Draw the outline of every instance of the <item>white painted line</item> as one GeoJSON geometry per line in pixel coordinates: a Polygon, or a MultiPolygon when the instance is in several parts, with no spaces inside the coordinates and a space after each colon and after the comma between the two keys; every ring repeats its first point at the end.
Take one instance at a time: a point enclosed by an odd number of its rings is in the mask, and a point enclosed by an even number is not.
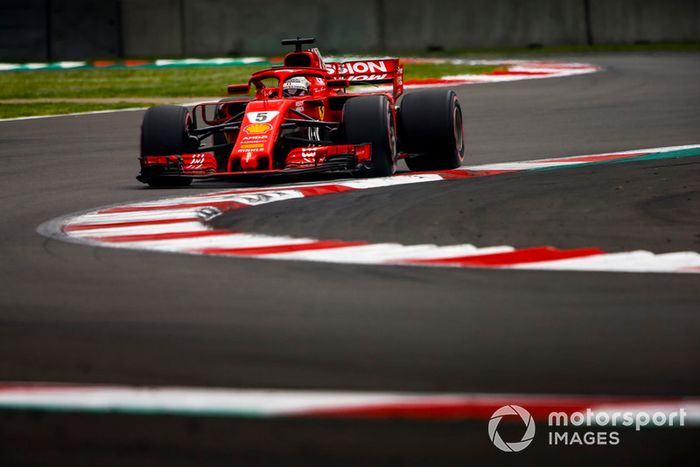
{"type": "Polygon", "coordinates": [[[527,265],[513,265],[508,267],[516,269],[565,270],[592,271],[629,272],[683,272],[684,268],[700,267],[700,254],[693,252],[680,252],[661,254],[656,254],[646,251],[633,251],[578,258],[559,260],[535,263],[527,265]]]}
{"type": "Polygon", "coordinates": [[[211,230],[197,220],[190,222],[181,222],[170,224],[164,224],[121,227],[112,227],[100,229],[81,230],[71,231],[70,235],[74,237],[88,237],[90,238],[125,235],[139,235],[184,232],[206,231],[211,230]]]}
{"type": "Polygon", "coordinates": [[[420,259],[434,259],[511,252],[513,248],[508,246],[483,248],[479,249],[471,245],[441,247],[434,245],[405,245],[392,243],[366,245],[284,253],[277,253],[264,255],[265,258],[276,259],[314,261],[353,264],[387,264],[420,259]]]}
{"type": "Polygon", "coordinates": [[[198,214],[203,208],[188,208],[184,209],[170,209],[146,211],[124,212],[109,213],[95,212],[77,216],[74,219],[70,224],[89,224],[100,223],[123,222],[151,220],[198,218],[198,214]]]}
{"type": "Polygon", "coordinates": [[[409,175],[375,178],[362,179],[347,181],[336,182],[335,184],[354,189],[369,189],[374,188],[396,186],[400,185],[426,182],[443,181],[443,177],[437,174],[418,174],[414,175],[409,175]]]}
{"type": "Polygon", "coordinates": [[[648,148],[629,151],[612,152],[581,156],[572,156],[553,159],[554,158],[541,159],[526,161],[507,162],[503,163],[484,164],[472,166],[463,166],[462,169],[475,171],[484,170],[491,170],[518,171],[542,168],[574,166],[594,162],[598,159],[602,159],[612,156],[619,156],[632,155],[642,153],[663,153],[689,149],[694,149],[700,147],[696,144],[656,148],[648,148]],[[591,160],[577,160],[585,157],[591,160]]]}
{"type": "Polygon", "coordinates": [[[85,112],[69,113],[61,114],[43,115],[20,117],[8,118],[0,119],[0,122],[5,122],[18,121],[50,118],[67,117],[83,116],[88,115],[105,114],[119,112],[123,112],[138,111],[147,109],[147,107],[135,107],[131,108],[117,109],[109,110],[89,111],[85,112]]]}
{"type": "Polygon", "coordinates": [[[233,233],[227,235],[198,237],[187,239],[149,240],[126,242],[120,242],[114,246],[125,248],[134,248],[161,251],[173,251],[196,252],[201,249],[216,248],[220,249],[272,247],[272,246],[305,244],[310,243],[315,243],[317,240],[310,238],[299,238],[279,236],[271,236],[259,234],[237,234],[233,233]]]}
{"type": "Polygon", "coordinates": [[[137,208],[147,208],[172,206],[192,204],[226,202],[244,204],[250,206],[254,206],[279,201],[304,197],[303,193],[294,189],[279,189],[272,191],[268,190],[264,191],[247,193],[237,193],[220,195],[212,194],[204,199],[200,199],[202,196],[196,197],[190,196],[162,199],[151,201],[131,204],[130,207],[137,208]]]}

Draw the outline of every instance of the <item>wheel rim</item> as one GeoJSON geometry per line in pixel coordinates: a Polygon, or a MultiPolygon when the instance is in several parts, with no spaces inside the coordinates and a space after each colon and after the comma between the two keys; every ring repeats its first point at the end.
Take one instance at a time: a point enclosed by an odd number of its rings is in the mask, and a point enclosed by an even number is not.
{"type": "Polygon", "coordinates": [[[396,164],[395,160],[396,150],[396,132],[393,112],[389,108],[387,121],[388,125],[389,147],[388,162],[390,170],[390,174],[393,174],[395,172],[396,164]]]}
{"type": "Polygon", "coordinates": [[[460,106],[456,104],[453,111],[453,129],[455,141],[455,148],[459,154],[461,159],[463,157],[464,146],[463,123],[462,114],[460,106]]]}

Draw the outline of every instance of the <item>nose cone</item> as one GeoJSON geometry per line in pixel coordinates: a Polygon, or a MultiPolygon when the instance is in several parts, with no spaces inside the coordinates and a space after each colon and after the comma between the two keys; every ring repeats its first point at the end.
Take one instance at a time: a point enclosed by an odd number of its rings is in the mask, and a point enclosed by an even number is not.
{"type": "Polygon", "coordinates": [[[248,152],[243,156],[241,157],[240,161],[240,165],[242,170],[254,170],[258,169],[259,153],[248,152]]]}

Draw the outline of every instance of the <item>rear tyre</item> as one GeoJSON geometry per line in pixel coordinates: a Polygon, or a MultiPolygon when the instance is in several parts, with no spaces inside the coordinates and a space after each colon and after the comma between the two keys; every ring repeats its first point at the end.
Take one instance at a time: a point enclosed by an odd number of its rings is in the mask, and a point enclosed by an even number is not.
{"type": "MultiPolygon", "coordinates": [[[[192,120],[189,112],[185,107],[168,105],[149,108],[144,115],[141,128],[141,156],[164,155],[175,155],[195,152],[198,145],[189,135],[188,131],[192,124],[192,120]]],[[[149,186],[155,187],[176,186],[186,186],[192,183],[192,178],[187,177],[167,176],[153,174],[144,177],[149,186]]]]}
{"type": "Polygon", "coordinates": [[[406,159],[406,163],[411,171],[447,170],[459,167],[464,159],[465,150],[462,114],[460,103],[454,91],[450,90],[436,89],[413,92],[405,95],[401,100],[398,113],[398,120],[400,147],[401,151],[410,154],[418,154],[406,159]]]}
{"type": "Polygon", "coordinates": [[[344,105],[342,120],[346,144],[359,144],[370,143],[372,147],[371,152],[372,167],[361,171],[359,175],[371,177],[391,176],[395,171],[395,165],[396,143],[394,117],[387,97],[380,95],[372,95],[349,98],[344,105]]]}

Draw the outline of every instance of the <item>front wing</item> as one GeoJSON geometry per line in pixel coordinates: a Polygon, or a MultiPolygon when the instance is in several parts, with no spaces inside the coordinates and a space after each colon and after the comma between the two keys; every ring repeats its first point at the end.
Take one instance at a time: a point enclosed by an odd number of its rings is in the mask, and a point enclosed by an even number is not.
{"type": "Polygon", "coordinates": [[[182,177],[198,179],[236,179],[252,177],[288,176],[323,173],[342,172],[353,172],[368,167],[371,162],[371,144],[361,144],[359,145],[344,145],[298,148],[291,151],[287,156],[284,168],[267,170],[245,170],[232,172],[218,169],[218,163],[213,153],[209,152],[190,154],[159,156],[144,156],[140,157],[141,173],[135,178],[146,184],[151,177],[182,177]]]}

